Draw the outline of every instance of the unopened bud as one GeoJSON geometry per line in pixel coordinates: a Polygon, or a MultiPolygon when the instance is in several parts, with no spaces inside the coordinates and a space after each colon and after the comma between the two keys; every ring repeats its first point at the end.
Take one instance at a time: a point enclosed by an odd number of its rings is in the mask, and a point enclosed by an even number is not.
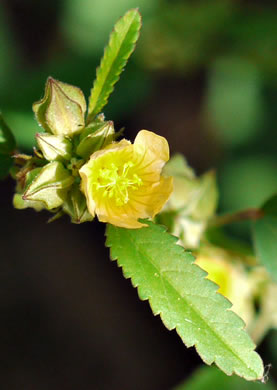
{"type": "Polygon", "coordinates": [[[63,207],[63,211],[68,214],[71,218],[71,222],[77,224],[89,221],[92,221],[94,217],[90,214],[87,208],[86,198],[80,190],[79,186],[76,182],[71,188],[67,195],[66,201],[64,202],[63,207]]]}
{"type": "Polygon", "coordinates": [[[218,197],[218,193],[216,184],[215,175],[213,171],[208,172],[199,177],[195,176],[193,171],[187,164],[186,160],[181,155],[175,155],[168,163],[164,170],[165,174],[173,176],[174,184],[174,190],[166,206],[166,210],[174,211],[178,211],[179,215],[192,218],[197,221],[205,221],[215,213],[218,197]]]}
{"type": "Polygon", "coordinates": [[[72,136],[82,130],[85,125],[85,121],[84,117],[86,109],[86,102],[83,93],[79,88],[63,83],[52,78],[48,78],[45,90],[45,96],[40,101],[33,104],[33,109],[40,125],[47,131],[56,135],[72,136]]]}
{"type": "Polygon", "coordinates": [[[86,129],[86,136],[81,135],[81,141],[76,150],[77,154],[85,159],[89,158],[91,154],[98,150],[103,148],[114,140],[115,131],[114,130],[113,121],[105,122],[104,123],[95,125],[96,126],[86,129]],[[90,133],[89,129],[91,129],[90,133]]]}
{"type": "Polygon", "coordinates": [[[70,174],[70,172],[59,162],[51,162],[42,168],[38,174],[27,188],[22,197],[23,200],[36,201],[43,202],[49,210],[56,208],[62,205],[66,197],[66,194],[70,187],[74,183],[74,178],[70,174]]]}
{"type": "Polygon", "coordinates": [[[70,140],[61,136],[57,136],[47,133],[38,133],[36,136],[38,145],[45,159],[49,161],[52,161],[56,160],[61,161],[66,160],[70,160],[71,156],[72,146],[70,140]]]}

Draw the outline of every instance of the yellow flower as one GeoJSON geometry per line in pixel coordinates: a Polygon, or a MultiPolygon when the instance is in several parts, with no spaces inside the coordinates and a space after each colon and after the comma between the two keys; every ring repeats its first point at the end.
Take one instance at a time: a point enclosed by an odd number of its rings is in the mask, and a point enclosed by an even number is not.
{"type": "Polygon", "coordinates": [[[80,173],[82,179],[81,187],[86,197],[89,211],[93,216],[96,214],[101,222],[107,222],[117,226],[128,228],[139,228],[146,225],[139,222],[138,219],[142,218],[153,218],[161,209],[168,199],[172,192],[173,188],[172,178],[166,178],[161,175],[161,171],[164,165],[169,159],[169,148],[166,139],[151,132],[146,130],[141,130],[138,134],[133,144],[124,139],[119,142],[110,144],[107,147],[92,154],[89,161],[81,168],[80,173]]]}

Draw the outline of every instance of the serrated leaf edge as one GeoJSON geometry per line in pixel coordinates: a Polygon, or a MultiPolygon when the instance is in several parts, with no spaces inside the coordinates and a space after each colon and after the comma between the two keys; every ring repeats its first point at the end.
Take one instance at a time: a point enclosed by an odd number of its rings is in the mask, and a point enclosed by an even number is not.
{"type": "MultiPolygon", "coordinates": [[[[113,91],[114,91],[114,87],[115,83],[119,80],[120,75],[124,68],[126,64],[128,59],[131,55],[136,47],[136,43],[139,37],[141,26],[142,25],[140,12],[139,14],[138,9],[137,7],[126,12],[118,21],[115,25],[113,31],[111,32],[108,44],[104,50],[104,54],[99,65],[96,70],[96,78],[94,81],[91,91],[89,99],[88,111],[87,124],[91,122],[92,118],[100,112],[103,107],[107,104],[108,98],[113,91]],[[133,47],[126,57],[122,57],[122,65],[119,73],[114,75],[114,81],[110,86],[110,90],[108,94],[104,97],[102,103],[96,111],[95,109],[97,106],[97,102],[99,101],[99,97],[101,94],[101,90],[98,95],[96,100],[92,103],[93,92],[98,82],[98,77],[103,68],[103,65],[108,55],[110,50],[112,50],[111,45],[111,40],[114,34],[116,34],[117,23],[125,18],[126,19],[129,13],[136,11],[132,20],[129,25],[129,27],[125,35],[125,37],[128,33],[136,16],[139,15],[140,26],[135,37],[133,42],[131,43],[133,47]]],[[[109,71],[106,76],[105,80],[107,79],[110,73],[112,66],[116,60],[117,56],[115,56],[109,71]]],[[[117,51],[119,52],[122,46],[122,43],[117,51]]],[[[124,43],[124,40],[121,42],[124,43]]]]}
{"type": "MultiPolygon", "coordinates": [[[[214,363],[216,364],[216,366],[228,375],[232,375],[234,373],[239,376],[243,376],[234,369],[231,374],[227,372],[221,367],[219,362],[216,361],[216,357],[214,357],[213,361],[206,361],[205,359],[198,350],[197,343],[190,345],[184,342],[179,332],[178,328],[178,324],[171,328],[168,327],[163,319],[163,312],[154,311],[152,301],[151,303],[152,296],[142,297],[142,294],[140,292],[140,285],[135,284],[131,276],[126,275],[123,268],[119,263],[117,256],[113,254],[113,250],[112,245],[108,243],[108,238],[107,229],[105,234],[107,238],[106,242],[106,246],[110,249],[110,256],[112,261],[117,261],[118,267],[122,269],[122,273],[126,279],[130,279],[132,286],[138,290],[138,295],[140,299],[144,301],[148,300],[152,311],[154,316],[159,315],[164,325],[170,330],[175,330],[183,342],[188,348],[194,346],[198,353],[206,364],[210,365],[214,363]]],[[[256,372],[252,369],[250,369],[247,365],[227,343],[212,329],[208,323],[207,325],[212,333],[228,348],[237,359],[241,361],[244,366],[247,366],[248,369],[254,373],[256,378],[253,380],[258,380],[262,379],[262,376],[258,378],[256,372]]],[[[178,238],[168,233],[167,232],[167,227],[159,225],[163,234],[167,234],[171,237],[172,243],[184,251],[184,248],[177,244],[178,238]]],[[[194,306],[193,308],[194,312],[206,323],[206,319],[202,317],[198,310],[194,306]]],[[[216,291],[215,293],[220,295],[224,300],[229,302],[231,306],[232,304],[226,297],[216,291]]],[[[203,271],[203,275],[207,275],[206,271],[202,270],[198,265],[194,264],[195,266],[199,268],[203,271]]],[[[168,281],[172,288],[176,291],[179,296],[180,294],[172,285],[170,281],[168,281]]],[[[254,353],[259,356],[253,348],[248,351],[254,353]]],[[[246,333],[243,327],[236,329],[246,333]]],[[[219,288],[215,283],[209,280],[209,282],[219,288]]],[[[225,311],[232,311],[229,306],[225,311]]],[[[232,312],[236,316],[240,318],[236,313],[232,312]]],[[[254,348],[256,346],[251,339],[254,348]]],[[[156,268],[154,264],[151,262],[152,266],[156,268]]],[[[157,272],[160,273],[160,272],[157,268],[157,272]]],[[[184,300],[186,299],[183,297],[181,298],[184,300]]]]}

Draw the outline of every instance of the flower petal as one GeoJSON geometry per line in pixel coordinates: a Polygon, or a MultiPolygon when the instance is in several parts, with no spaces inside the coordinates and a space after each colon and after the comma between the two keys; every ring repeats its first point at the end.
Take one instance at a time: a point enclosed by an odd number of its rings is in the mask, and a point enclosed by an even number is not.
{"type": "MultiPolygon", "coordinates": [[[[173,177],[165,178],[161,176],[159,181],[147,189],[145,192],[139,191],[133,196],[132,203],[136,208],[140,204],[144,204],[144,211],[147,215],[148,218],[152,218],[159,213],[162,208],[169,198],[173,190],[173,177]]],[[[146,217],[139,217],[144,219],[146,217]]]]}
{"type": "Polygon", "coordinates": [[[135,151],[144,149],[147,154],[151,154],[157,160],[154,162],[158,162],[165,164],[169,159],[169,148],[167,140],[165,138],[147,130],[141,130],[136,137],[134,143],[134,147],[135,151]]]}
{"type": "Polygon", "coordinates": [[[173,190],[173,179],[161,177],[161,170],[169,158],[169,149],[167,141],[163,138],[147,130],[142,130],[138,134],[133,145],[125,139],[119,142],[111,144],[103,149],[93,153],[88,163],[84,165],[80,171],[82,179],[82,189],[86,196],[89,210],[92,215],[96,214],[100,221],[110,223],[122,227],[132,229],[148,226],[138,221],[139,219],[152,218],[159,212],[167,201],[173,190]]]}

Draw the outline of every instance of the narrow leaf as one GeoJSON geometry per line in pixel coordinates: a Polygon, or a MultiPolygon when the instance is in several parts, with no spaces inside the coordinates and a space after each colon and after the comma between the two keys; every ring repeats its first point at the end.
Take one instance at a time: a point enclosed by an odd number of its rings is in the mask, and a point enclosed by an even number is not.
{"type": "Polygon", "coordinates": [[[218,286],[205,278],[206,274],[202,269],[195,265],[193,256],[185,251],[181,246],[176,245],[177,238],[165,232],[164,227],[148,222],[149,227],[130,230],[109,225],[107,229],[107,246],[111,248],[111,260],[117,260],[126,278],[131,278],[133,286],[138,288],[138,294],[142,300],[148,300],[155,315],[159,314],[166,327],[170,330],[175,329],[187,347],[195,346],[202,359],[209,365],[215,362],[219,368],[229,375],[234,373],[249,380],[254,380],[262,378],[263,372],[263,364],[258,354],[253,350],[255,346],[244,329],[245,325],[241,319],[230,310],[232,304],[217,292],[218,286]]]}
{"type": "Polygon", "coordinates": [[[132,9],[125,14],[115,25],[114,29],[110,36],[109,45],[105,48],[104,55],[98,68],[96,76],[89,100],[88,119],[89,123],[95,115],[99,113],[106,104],[109,96],[113,91],[115,83],[119,80],[119,76],[126,64],[128,59],[134,50],[136,42],[139,36],[139,32],[141,27],[141,17],[137,9],[132,9]]]}

